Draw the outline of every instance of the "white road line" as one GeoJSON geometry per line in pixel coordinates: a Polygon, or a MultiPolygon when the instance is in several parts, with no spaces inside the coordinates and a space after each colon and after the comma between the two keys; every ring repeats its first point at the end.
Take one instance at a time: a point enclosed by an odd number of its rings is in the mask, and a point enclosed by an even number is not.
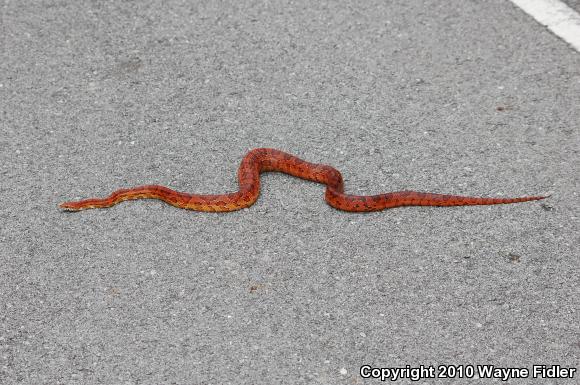
{"type": "Polygon", "coordinates": [[[568,43],[580,53],[580,15],[571,8],[559,0],[510,0],[516,5],[554,33],[568,43]]]}

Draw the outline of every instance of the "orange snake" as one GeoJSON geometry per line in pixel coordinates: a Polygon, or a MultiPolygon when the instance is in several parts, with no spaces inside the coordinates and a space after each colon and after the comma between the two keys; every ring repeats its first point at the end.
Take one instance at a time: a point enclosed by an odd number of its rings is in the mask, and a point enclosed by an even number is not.
{"type": "Polygon", "coordinates": [[[249,151],[242,161],[238,171],[239,191],[225,194],[208,195],[181,193],[160,185],[148,185],[127,189],[119,189],[104,199],[94,198],[60,204],[61,209],[75,211],[92,208],[107,208],[125,200],[144,199],[158,199],[179,208],[210,212],[229,212],[249,207],[258,199],[260,187],[260,173],[270,171],[282,172],[296,177],[326,185],[325,199],[329,205],[337,209],[352,212],[368,212],[403,206],[452,206],[505,204],[545,199],[547,196],[534,196],[514,198],[493,198],[473,197],[406,191],[393,192],[371,196],[348,195],[344,193],[344,185],[342,176],[339,171],[328,165],[310,163],[291,155],[275,149],[260,148],[249,151]]]}

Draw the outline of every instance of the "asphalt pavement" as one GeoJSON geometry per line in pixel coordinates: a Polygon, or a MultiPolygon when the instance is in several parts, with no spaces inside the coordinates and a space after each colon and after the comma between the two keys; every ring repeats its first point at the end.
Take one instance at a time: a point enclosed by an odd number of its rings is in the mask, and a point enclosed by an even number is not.
{"type": "Polygon", "coordinates": [[[580,13],[580,0],[564,0],[564,3],[574,10],[575,12],[580,13]]]}
{"type": "Polygon", "coordinates": [[[2,1],[2,59],[0,65],[0,384],[380,384],[381,379],[361,377],[361,367],[386,369],[375,373],[393,374],[396,368],[445,370],[455,378],[386,379],[397,384],[496,384],[499,380],[478,378],[478,364],[531,370],[527,377],[510,380],[509,384],[578,384],[580,378],[532,378],[533,365],[580,369],[580,54],[508,1],[425,1],[306,2],[70,1],[19,2],[2,1]],[[126,202],[109,209],[67,213],[57,208],[61,201],[107,195],[115,189],[154,183],[197,194],[235,191],[237,166],[249,148],[273,147],[341,170],[349,193],[366,194],[405,190],[497,197],[553,194],[543,201],[507,205],[442,208],[408,207],[367,214],[340,213],[323,202],[324,186],[279,174],[263,175],[261,198],[250,209],[220,214],[180,210],[156,200],[126,202]]]}

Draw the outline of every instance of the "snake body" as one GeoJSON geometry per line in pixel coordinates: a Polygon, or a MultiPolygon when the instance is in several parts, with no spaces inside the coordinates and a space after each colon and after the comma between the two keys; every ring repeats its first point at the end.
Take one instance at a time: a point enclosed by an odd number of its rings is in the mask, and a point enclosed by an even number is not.
{"type": "Polygon", "coordinates": [[[94,208],[107,208],[126,200],[145,199],[158,199],[179,208],[209,212],[228,212],[250,207],[258,199],[260,188],[260,173],[271,171],[282,172],[303,179],[326,185],[325,200],[331,206],[340,210],[352,212],[368,212],[403,206],[450,206],[506,204],[538,200],[546,198],[545,196],[535,196],[512,198],[494,198],[474,197],[407,191],[393,192],[370,196],[350,195],[344,193],[344,185],[341,173],[329,165],[310,163],[290,154],[274,149],[260,148],[249,151],[243,159],[238,171],[239,191],[225,194],[207,195],[182,193],[160,185],[148,185],[127,189],[119,189],[104,199],[96,198],[60,203],[62,209],[73,211],[94,208]]]}

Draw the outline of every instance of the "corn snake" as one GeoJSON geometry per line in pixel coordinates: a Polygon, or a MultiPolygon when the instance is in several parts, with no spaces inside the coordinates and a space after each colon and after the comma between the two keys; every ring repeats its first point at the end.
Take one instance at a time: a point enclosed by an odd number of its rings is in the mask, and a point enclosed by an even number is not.
{"type": "Polygon", "coordinates": [[[326,185],[325,200],[331,206],[339,210],[354,212],[368,212],[403,206],[449,206],[505,204],[539,200],[547,196],[535,196],[512,198],[492,198],[474,197],[407,191],[393,192],[371,196],[348,195],[344,193],[344,185],[341,173],[331,166],[307,162],[297,157],[275,149],[260,148],[249,151],[243,159],[238,170],[239,191],[225,194],[208,195],[183,193],[158,185],[149,185],[117,190],[104,199],[94,198],[77,201],[65,202],[59,205],[62,209],[72,211],[94,208],[107,208],[126,200],[145,199],[157,199],[179,208],[210,212],[228,212],[250,207],[258,199],[260,188],[260,172],[275,171],[285,173],[299,178],[324,184],[326,185]]]}

